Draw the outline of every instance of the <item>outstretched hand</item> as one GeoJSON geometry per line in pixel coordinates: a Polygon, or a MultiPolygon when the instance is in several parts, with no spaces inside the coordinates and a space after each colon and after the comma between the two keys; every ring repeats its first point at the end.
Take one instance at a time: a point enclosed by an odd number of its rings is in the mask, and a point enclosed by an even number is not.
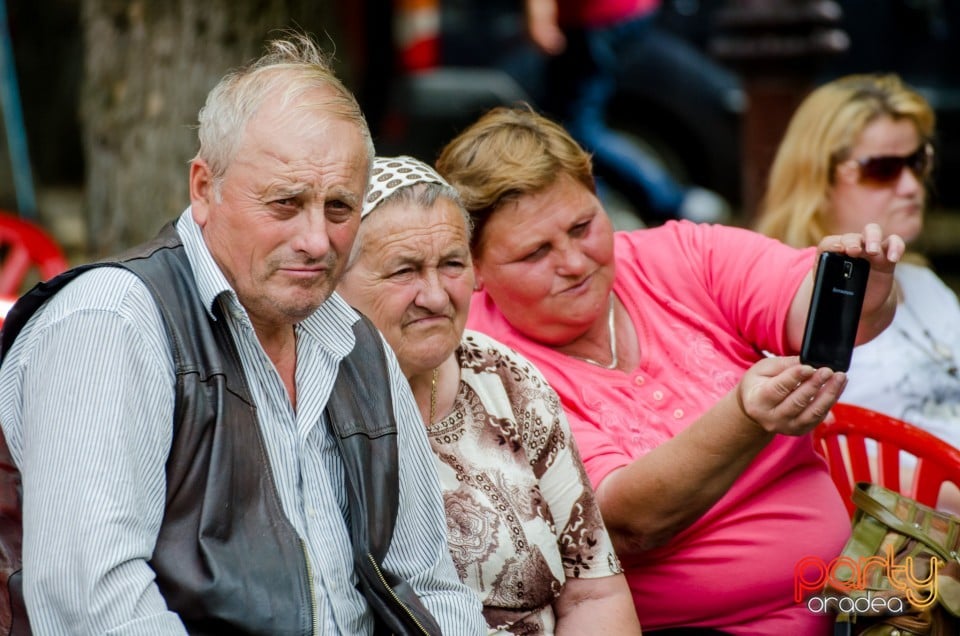
{"type": "Polygon", "coordinates": [[[797,356],[784,357],[771,357],[762,359],[747,370],[736,388],[738,402],[743,413],[764,430],[770,433],[799,436],[807,433],[823,420],[839,398],[846,384],[846,374],[826,368],[816,368],[800,363],[797,356]]]}
{"type": "Polygon", "coordinates": [[[846,253],[850,256],[864,258],[870,262],[870,275],[864,300],[863,311],[868,314],[880,308],[888,301],[894,282],[893,276],[896,264],[905,252],[905,243],[899,235],[893,234],[884,237],[882,229],[878,224],[871,223],[866,225],[862,233],[852,233],[826,236],[819,243],[818,248],[819,252],[829,251],[846,253]]]}

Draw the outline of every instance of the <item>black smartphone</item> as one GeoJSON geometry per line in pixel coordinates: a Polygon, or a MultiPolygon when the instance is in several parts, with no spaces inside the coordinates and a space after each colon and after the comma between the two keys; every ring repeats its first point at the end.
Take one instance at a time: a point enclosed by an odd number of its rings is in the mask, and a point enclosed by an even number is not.
{"type": "Polygon", "coordinates": [[[801,362],[817,367],[827,366],[836,371],[847,371],[850,365],[870,268],[869,262],[865,259],[834,252],[823,252],[819,258],[813,292],[806,322],[800,357],[801,362]]]}

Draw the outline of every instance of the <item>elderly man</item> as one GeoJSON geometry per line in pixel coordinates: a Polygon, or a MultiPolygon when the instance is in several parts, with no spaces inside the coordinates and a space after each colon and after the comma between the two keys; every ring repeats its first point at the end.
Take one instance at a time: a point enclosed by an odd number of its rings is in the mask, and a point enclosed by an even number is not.
{"type": "Polygon", "coordinates": [[[12,458],[23,477],[23,594],[32,629],[40,633],[347,633],[482,633],[480,602],[458,579],[447,550],[439,482],[414,399],[388,346],[334,291],[355,236],[374,149],[359,107],[309,37],[296,35],[272,42],[265,56],[245,69],[229,74],[211,91],[199,118],[200,151],[189,167],[191,206],[156,239],[103,266],[78,268],[21,300],[8,317],[3,337],[0,373],[0,418],[12,458]]]}

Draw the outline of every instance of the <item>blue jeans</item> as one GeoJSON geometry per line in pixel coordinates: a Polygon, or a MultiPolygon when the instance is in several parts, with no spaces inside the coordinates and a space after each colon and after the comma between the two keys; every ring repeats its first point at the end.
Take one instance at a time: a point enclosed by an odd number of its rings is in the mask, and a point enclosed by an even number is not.
{"type": "Polygon", "coordinates": [[[572,136],[592,155],[596,174],[624,187],[630,197],[642,196],[653,216],[663,219],[677,217],[685,191],[646,151],[606,125],[606,113],[608,105],[615,94],[619,63],[627,48],[646,36],[649,29],[654,28],[652,15],[601,28],[566,30],[567,48],[549,62],[546,101],[547,110],[560,120],[572,136]]]}

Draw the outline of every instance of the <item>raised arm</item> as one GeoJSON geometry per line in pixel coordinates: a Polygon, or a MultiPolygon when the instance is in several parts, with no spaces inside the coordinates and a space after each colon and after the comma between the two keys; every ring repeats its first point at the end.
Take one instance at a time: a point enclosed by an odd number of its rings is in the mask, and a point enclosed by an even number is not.
{"type": "MultiPolygon", "coordinates": [[[[883,237],[881,227],[876,224],[868,224],[862,233],[854,233],[827,236],[818,244],[818,254],[827,251],[846,253],[851,256],[866,258],[870,263],[870,272],[856,342],[861,344],[872,339],[887,327],[893,319],[897,303],[897,288],[894,278],[894,270],[905,250],[905,245],[901,237],[894,235],[883,237]]],[[[802,343],[804,329],[811,296],[813,292],[816,262],[816,258],[809,272],[798,289],[790,307],[787,324],[787,340],[793,351],[799,351],[802,343]]]]}
{"type": "Polygon", "coordinates": [[[700,517],[724,495],[733,483],[776,434],[799,435],[807,433],[822,420],[841,394],[846,382],[846,374],[801,365],[796,357],[762,359],[747,371],[737,386],[695,422],[674,437],[631,463],[609,474],[599,485],[596,492],[607,528],[621,557],[645,551],[665,543],[700,517]]]}

